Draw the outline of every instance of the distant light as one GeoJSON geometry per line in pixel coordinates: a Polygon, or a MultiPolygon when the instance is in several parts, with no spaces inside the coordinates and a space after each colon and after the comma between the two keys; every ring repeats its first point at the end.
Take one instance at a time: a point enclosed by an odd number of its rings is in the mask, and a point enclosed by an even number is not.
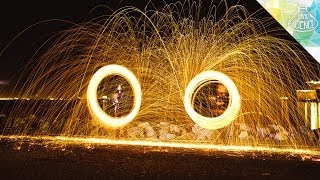
{"type": "Polygon", "coordinates": [[[102,99],[108,99],[108,96],[102,96],[102,99]]]}
{"type": "Polygon", "coordinates": [[[8,81],[4,80],[0,80],[0,85],[4,85],[8,84],[8,81]]]}
{"type": "Polygon", "coordinates": [[[13,100],[15,98],[0,98],[0,100],[5,101],[9,100],[13,100]]]}

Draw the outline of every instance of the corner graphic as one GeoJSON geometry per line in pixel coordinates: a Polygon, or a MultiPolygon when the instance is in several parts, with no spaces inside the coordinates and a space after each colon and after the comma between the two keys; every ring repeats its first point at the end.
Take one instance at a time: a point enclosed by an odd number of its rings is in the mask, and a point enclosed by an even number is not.
{"type": "Polygon", "coordinates": [[[320,63],[320,28],[319,24],[320,20],[320,0],[257,0],[286,30],[320,63]]]}

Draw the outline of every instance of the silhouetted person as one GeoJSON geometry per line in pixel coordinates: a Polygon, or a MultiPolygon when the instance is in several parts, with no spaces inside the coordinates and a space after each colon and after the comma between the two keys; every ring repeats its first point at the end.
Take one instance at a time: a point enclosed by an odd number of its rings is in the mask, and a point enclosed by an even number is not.
{"type": "Polygon", "coordinates": [[[215,117],[219,116],[224,113],[227,108],[229,100],[228,97],[228,92],[226,88],[223,84],[218,84],[216,88],[215,100],[212,112],[213,112],[213,116],[215,117]]]}
{"type": "Polygon", "coordinates": [[[114,108],[114,116],[117,117],[120,109],[120,104],[122,103],[121,101],[123,97],[124,93],[122,89],[122,86],[120,85],[118,85],[117,90],[115,94],[114,93],[112,97],[112,101],[114,108]]]}

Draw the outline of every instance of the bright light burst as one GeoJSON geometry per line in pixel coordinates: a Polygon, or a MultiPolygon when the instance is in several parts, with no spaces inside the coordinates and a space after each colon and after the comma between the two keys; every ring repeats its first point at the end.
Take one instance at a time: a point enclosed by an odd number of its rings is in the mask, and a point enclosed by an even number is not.
{"type": "Polygon", "coordinates": [[[192,79],[185,90],[184,101],[185,110],[193,121],[202,127],[208,129],[217,129],[222,128],[230,124],[236,117],[240,111],[241,99],[237,88],[233,81],[227,76],[222,73],[214,71],[206,71],[199,74],[192,79]],[[197,88],[198,88],[203,84],[207,82],[212,80],[216,80],[222,83],[227,89],[230,95],[231,102],[228,107],[222,115],[215,117],[206,117],[196,112],[194,109],[192,101],[195,92],[197,88]]]}
{"type": "Polygon", "coordinates": [[[122,66],[118,65],[108,65],[99,69],[92,77],[89,83],[87,93],[87,97],[88,105],[92,115],[96,118],[102,123],[110,127],[117,128],[126,125],[134,119],[138,113],[140,108],[142,98],[142,94],[140,84],[138,80],[133,73],[126,68],[122,66]],[[106,77],[113,75],[119,75],[124,77],[130,84],[133,89],[134,95],[134,106],[132,110],[128,115],[121,117],[113,117],[107,114],[100,106],[98,102],[97,92],[100,82],[106,77]]]}

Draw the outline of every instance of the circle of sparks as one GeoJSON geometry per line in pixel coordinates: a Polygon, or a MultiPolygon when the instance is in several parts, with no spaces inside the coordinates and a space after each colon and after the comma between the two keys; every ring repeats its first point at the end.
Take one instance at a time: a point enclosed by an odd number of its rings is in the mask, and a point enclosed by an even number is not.
{"type": "Polygon", "coordinates": [[[126,125],[134,119],[138,113],[141,105],[142,97],[142,93],[140,84],[138,80],[132,72],[126,68],[120,65],[112,64],[113,65],[108,65],[101,68],[93,75],[89,83],[87,91],[87,100],[90,111],[94,118],[98,120],[103,124],[109,127],[116,128],[126,125]],[[119,117],[113,117],[108,115],[100,106],[98,102],[97,93],[98,87],[101,81],[106,77],[111,75],[118,75],[124,77],[128,81],[132,88],[134,95],[134,102],[132,110],[127,116],[119,117]]]}
{"type": "Polygon", "coordinates": [[[233,81],[226,75],[220,72],[214,71],[204,71],[193,78],[188,85],[185,92],[184,99],[184,103],[185,109],[190,118],[196,123],[200,126],[207,129],[219,129],[228,125],[235,119],[238,114],[240,110],[241,99],[237,88],[233,81]],[[199,88],[203,84],[207,82],[212,80],[216,80],[222,83],[227,89],[230,97],[228,106],[224,113],[219,116],[215,117],[206,117],[201,115],[194,110],[192,103],[193,96],[195,95],[195,90],[199,88]]]}

